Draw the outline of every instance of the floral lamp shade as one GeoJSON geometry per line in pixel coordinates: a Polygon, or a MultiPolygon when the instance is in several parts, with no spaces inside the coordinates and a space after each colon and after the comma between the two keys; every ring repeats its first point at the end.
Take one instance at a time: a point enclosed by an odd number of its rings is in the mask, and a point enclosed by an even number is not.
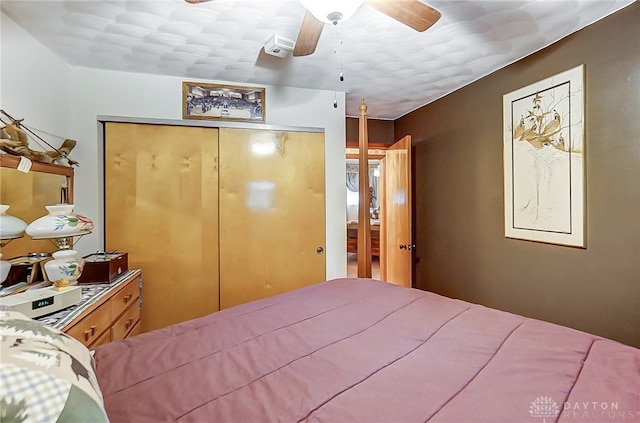
{"type": "Polygon", "coordinates": [[[92,230],[94,226],[93,221],[89,218],[73,213],[74,205],[70,204],[60,204],[45,207],[49,213],[42,217],[37,219],[27,226],[25,233],[35,239],[45,239],[60,238],[78,236],[89,234],[92,230]]]}
{"type": "Polygon", "coordinates": [[[9,205],[2,204],[0,207],[0,240],[4,240],[13,239],[21,237],[24,233],[27,226],[25,222],[18,218],[10,215],[7,212],[9,205]]]}
{"type": "MultiPolygon", "coordinates": [[[[10,240],[22,237],[25,231],[27,224],[19,218],[9,215],[7,211],[10,205],[0,204],[0,246],[6,245],[10,240]]],[[[4,282],[7,279],[11,265],[10,261],[2,260],[2,255],[0,252],[0,284],[4,282]]]]}

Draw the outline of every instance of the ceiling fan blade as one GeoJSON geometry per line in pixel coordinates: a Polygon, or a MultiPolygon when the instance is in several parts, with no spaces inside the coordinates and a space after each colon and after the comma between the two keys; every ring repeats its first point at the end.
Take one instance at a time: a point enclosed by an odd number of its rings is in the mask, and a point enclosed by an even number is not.
{"type": "Polygon", "coordinates": [[[185,0],[186,2],[192,4],[196,4],[210,1],[212,0],[185,0]]]}
{"type": "Polygon", "coordinates": [[[420,32],[425,31],[441,18],[441,13],[418,0],[404,0],[400,1],[384,0],[367,0],[366,4],[377,10],[402,23],[420,32]]]}
{"type": "Polygon", "coordinates": [[[307,10],[304,17],[295,45],[293,52],[293,56],[304,56],[312,54],[315,50],[324,25],[324,23],[318,20],[307,10]]]}

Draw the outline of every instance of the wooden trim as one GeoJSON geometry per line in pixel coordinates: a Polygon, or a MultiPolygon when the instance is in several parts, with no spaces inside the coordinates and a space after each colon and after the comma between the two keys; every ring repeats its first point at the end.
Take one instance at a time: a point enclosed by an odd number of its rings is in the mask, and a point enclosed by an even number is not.
{"type": "MultiPolygon", "coordinates": [[[[380,149],[368,148],[368,155],[369,159],[381,159],[385,157],[386,153],[386,149],[380,149]]],[[[360,149],[358,148],[346,148],[346,159],[359,159],[359,153],[360,149]]]]}
{"type": "MultiPolygon", "coordinates": [[[[34,171],[62,175],[69,177],[74,177],[74,170],[72,167],[54,164],[45,163],[34,161],[32,161],[31,171],[34,171]]],[[[21,158],[20,156],[16,156],[5,154],[0,154],[0,167],[17,168],[21,158]]]]}
{"type": "MultiPolygon", "coordinates": [[[[357,275],[361,278],[371,278],[372,274],[371,253],[370,213],[369,206],[370,201],[369,194],[369,189],[368,172],[359,171],[359,196],[358,219],[358,258],[357,275]]],[[[359,107],[360,112],[359,123],[359,169],[368,169],[368,141],[367,120],[366,115],[367,107],[363,98],[359,107]]]]}
{"type": "Polygon", "coordinates": [[[306,132],[325,133],[325,129],[317,127],[309,127],[285,125],[276,125],[252,122],[228,121],[188,120],[130,117],[103,115],[97,115],[98,124],[103,126],[107,123],[126,123],[175,126],[192,126],[199,127],[220,128],[253,129],[298,132],[306,132]]]}
{"type": "Polygon", "coordinates": [[[386,215],[387,212],[386,207],[386,194],[387,190],[386,181],[387,180],[386,173],[386,158],[380,160],[380,170],[381,178],[379,178],[379,187],[378,185],[379,193],[378,198],[380,226],[379,241],[379,248],[380,252],[379,257],[379,262],[380,280],[387,281],[387,277],[388,243],[388,221],[386,215]]]}
{"type": "MultiPolygon", "coordinates": [[[[389,147],[390,145],[380,142],[370,142],[369,140],[368,146],[369,144],[369,149],[379,149],[383,150],[389,147]]],[[[359,145],[358,141],[353,141],[347,140],[344,145],[348,148],[358,149],[359,145]]]]}

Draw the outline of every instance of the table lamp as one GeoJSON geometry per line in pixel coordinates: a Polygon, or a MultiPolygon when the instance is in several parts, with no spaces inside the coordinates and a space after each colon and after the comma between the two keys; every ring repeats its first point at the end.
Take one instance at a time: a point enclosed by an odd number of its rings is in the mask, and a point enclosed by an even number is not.
{"type": "Polygon", "coordinates": [[[84,260],[78,256],[77,251],[73,250],[73,238],[89,234],[92,230],[94,225],[91,219],[77,214],[73,212],[74,204],[59,204],[46,207],[48,214],[35,220],[26,227],[26,232],[32,239],[50,239],[60,250],[52,253],[53,259],[44,263],[44,270],[49,281],[56,282],[64,279],[68,280],[70,285],[76,284],[84,265],[84,260]]]}

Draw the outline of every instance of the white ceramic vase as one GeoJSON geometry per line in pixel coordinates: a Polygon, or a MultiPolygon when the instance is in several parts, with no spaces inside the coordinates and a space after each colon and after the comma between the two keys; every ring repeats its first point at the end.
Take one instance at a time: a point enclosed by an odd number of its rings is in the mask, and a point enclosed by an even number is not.
{"type": "Polygon", "coordinates": [[[73,250],[62,250],[52,253],[53,259],[45,262],[44,267],[45,272],[49,281],[54,282],[65,278],[69,281],[70,285],[75,285],[82,272],[84,264],[84,260],[78,256],[77,251],[73,250]]]}
{"type": "Polygon", "coordinates": [[[49,213],[28,225],[25,232],[34,239],[57,238],[84,235],[90,233],[94,226],[93,222],[89,218],[73,213],[74,204],[59,204],[59,205],[44,206],[49,213]]]}
{"type": "Polygon", "coordinates": [[[0,239],[12,239],[17,238],[23,235],[27,226],[25,222],[18,218],[7,214],[7,212],[9,205],[2,204],[0,207],[0,239]]]}

